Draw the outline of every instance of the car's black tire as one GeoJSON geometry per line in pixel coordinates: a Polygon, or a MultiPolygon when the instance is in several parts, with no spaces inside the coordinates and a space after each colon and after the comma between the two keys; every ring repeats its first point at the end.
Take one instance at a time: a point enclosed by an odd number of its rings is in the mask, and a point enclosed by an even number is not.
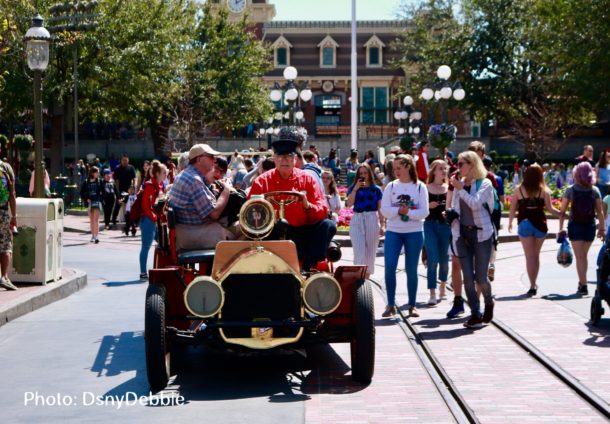
{"type": "Polygon", "coordinates": [[[144,332],[147,376],[151,390],[155,393],[166,388],[170,375],[170,349],[167,337],[166,324],[166,295],[165,288],[154,284],[150,284],[147,290],[146,296],[145,317],[145,330],[144,332]]]}
{"type": "Polygon", "coordinates": [[[602,302],[598,292],[597,289],[591,301],[590,312],[590,321],[593,326],[597,326],[603,314],[602,302]]]}
{"type": "Polygon", "coordinates": [[[375,357],[375,328],[374,311],[372,291],[369,280],[358,280],[355,285],[354,303],[353,315],[354,323],[351,342],[350,341],[352,376],[353,380],[363,384],[370,384],[374,373],[375,357]]]}

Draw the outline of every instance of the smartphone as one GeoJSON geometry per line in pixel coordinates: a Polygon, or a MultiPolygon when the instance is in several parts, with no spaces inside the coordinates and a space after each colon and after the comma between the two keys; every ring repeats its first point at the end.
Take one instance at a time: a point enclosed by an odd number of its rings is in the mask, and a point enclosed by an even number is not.
{"type": "Polygon", "coordinates": [[[363,177],[361,177],[359,178],[358,179],[359,182],[364,182],[365,180],[365,178],[363,177]]]}

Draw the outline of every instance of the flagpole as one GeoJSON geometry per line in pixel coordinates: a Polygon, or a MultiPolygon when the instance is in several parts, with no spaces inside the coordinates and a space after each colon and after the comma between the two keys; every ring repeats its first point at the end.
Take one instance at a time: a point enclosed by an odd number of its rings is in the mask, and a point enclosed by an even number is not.
{"type": "Polygon", "coordinates": [[[357,149],[358,135],[358,95],[357,72],[357,61],[356,38],[356,0],[352,0],[352,10],[351,33],[351,149],[357,149]]]}

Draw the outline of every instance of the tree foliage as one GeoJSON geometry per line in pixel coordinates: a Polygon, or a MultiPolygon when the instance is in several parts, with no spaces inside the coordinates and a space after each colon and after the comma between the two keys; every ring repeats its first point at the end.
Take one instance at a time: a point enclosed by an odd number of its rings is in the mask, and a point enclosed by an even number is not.
{"type": "Polygon", "coordinates": [[[238,22],[229,22],[227,10],[221,8],[216,15],[211,13],[210,6],[206,5],[203,11],[203,18],[199,24],[193,46],[192,62],[187,70],[185,83],[186,91],[183,97],[186,102],[180,116],[186,115],[210,127],[223,130],[228,133],[234,129],[243,127],[250,123],[256,123],[269,116],[272,111],[267,89],[262,81],[262,76],[270,67],[270,55],[268,49],[258,40],[250,29],[245,18],[238,22]]]}
{"type": "Polygon", "coordinates": [[[527,151],[538,157],[543,157],[560,147],[562,142],[576,126],[583,124],[607,107],[609,69],[607,65],[609,55],[601,53],[600,49],[607,48],[608,14],[608,0],[600,1],[607,6],[585,8],[579,0],[461,0],[460,15],[456,17],[450,15],[455,6],[450,1],[427,0],[414,7],[407,24],[408,31],[399,46],[405,54],[403,64],[409,67],[417,66],[428,73],[442,63],[450,65],[464,86],[468,97],[459,106],[468,110],[480,120],[490,119],[509,128],[516,140],[524,144],[527,151]],[[584,40],[592,36],[600,37],[603,41],[595,40],[586,46],[584,40]],[[596,29],[583,28],[593,22],[596,29]],[[592,81],[582,86],[583,79],[592,81]],[[418,54],[408,54],[413,50],[418,54]]]}

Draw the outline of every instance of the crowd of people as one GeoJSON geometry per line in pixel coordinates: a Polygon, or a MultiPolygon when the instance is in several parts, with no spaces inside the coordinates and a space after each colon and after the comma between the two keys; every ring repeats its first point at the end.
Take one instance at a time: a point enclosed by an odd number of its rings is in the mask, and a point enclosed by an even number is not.
{"type": "MultiPolygon", "coordinates": [[[[206,144],[197,144],[178,158],[177,164],[145,161],[138,173],[125,154],[115,167],[77,164],[77,171],[86,173],[79,192],[90,216],[91,243],[98,243],[100,211],[104,217],[104,229],[111,229],[122,214],[125,236],[141,231],[140,278],[147,279],[147,256],[157,232],[155,202],[162,195],[175,212],[177,248],[182,249],[213,248],[219,240],[232,240],[240,237],[237,215],[240,207],[249,196],[277,190],[298,192],[300,201],[285,208],[289,223],[286,236],[295,241],[305,271],[324,258],[327,246],[335,233],[339,213],[344,208],[354,208],[349,230],[356,264],[366,265],[366,278],[374,274],[380,238],[385,235],[383,246],[387,305],[381,316],[388,319],[397,313],[396,288],[399,257],[404,253],[407,293],[406,307],[410,316],[417,316],[418,265],[421,259],[427,268],[426,282],[429,293],[427,305],[433,306],[446,298],[450,275],[454,298],[446,317],[452,318],[464,313],[463,288],[472,313],[464,326],[477,327],[492,320],[494,307],[491,283],[494,279],[494,264],[504,191],[504,178],[491,172],[492,163],[482,142],[472,142],[467,150],[456,155],[443,150],[437,158],[429,158],[426,141],[407,153],[394,146],[381,165],[376,161],[374,152],[367,150],[361,163],[355,149],[344,162],[348,185],[344,204],[337,188],[340,165],[335,150],[323,159],[313,144],[305,149],[306,135],[293,128],[285,128],[273,144],[273,153],[241,154],[237,151],[227,159],[206,144]],[[480,310],[481,295],[485,306],[480,310]]],[[[527,296],[536,296],[541,248],[548,232],[547,213],[559,218],[560,236],[567,235],[572,243],[578,276],[577,293],[586,294],[587,255],[594,237],[607,237],[610,175],[610,152],[603,152],[598,162],[593,162],[593,148],[587,145],[569,175],[565,173],[565,167],[523,162],[515,171],[516,178],[508,220],[508,231],[512,232],[517,217],[517,232],[523,248],[530,285],[527,296]],[[558,208],[552,204],[548,182],[569,185],[558,208]]],[[[0,197],[1,231],[7,232],[10,225],[15,225],[13,177],[7,163],[0,163],[0,197]]],[[[3,236],[1,286],[13,290],[7,275],[8,236],[3,236]]]]}

